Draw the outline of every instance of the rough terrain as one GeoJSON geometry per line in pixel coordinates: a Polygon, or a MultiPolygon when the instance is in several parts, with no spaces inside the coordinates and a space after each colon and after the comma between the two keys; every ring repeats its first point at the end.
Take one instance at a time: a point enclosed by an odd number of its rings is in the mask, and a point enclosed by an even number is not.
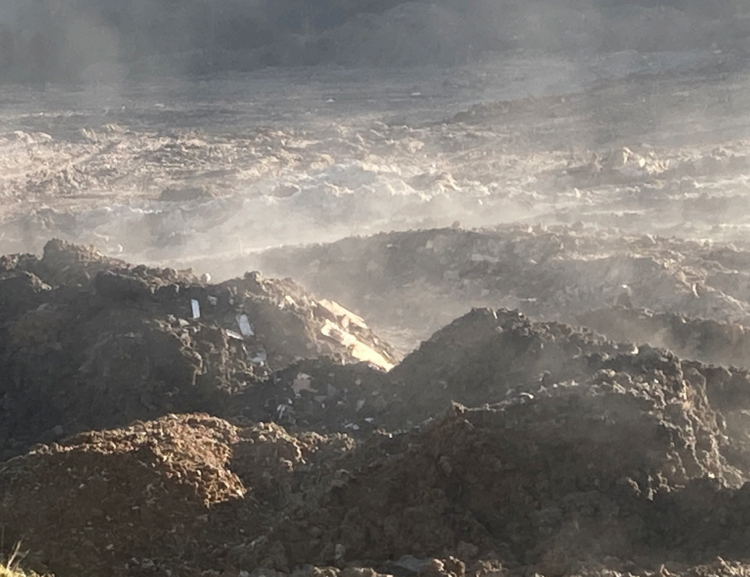
{"type": "Polygon", "coordinates": [[[0,362],[2,366],[0,381],[0,455],[14,454],[36,442],[49,442],[78,431],[125,425],[135,419],[149,419],[168,412],[210,411],[215,413],[241,415],[245,409],[254,420],[268,420],[285,411],[279,393],[269,394],[272,372],[300,358],[331,356],[342,362],[368,362],[382,370],[390,369],[398,357],[372,333],[361,319],[331,301],[315,300],[291,280],[267,280],[256,273],[215,285],[199,280],[189,271],[148,268],[105,257],[94,250],[53,240],[46,245],[43,256],[19,255],[0,258],[0,362]],[[240,407],[234,399],[241,395],[246,407],[240,407]]]}
{"type": "MultiPolygon", "coordinates": [[[[477,308],[444,327],[402,361],[354,315],[333,302],[313,299],[293,282],[266,280],[256,273],[215,286],[187,272],[134,266],[82,247],[51,240],[41,258],[30,255],[4,257],[0,288],[3,316],[2,394],[5,455],[20,454],[0,466],[0,515],[9,541],[21,540],[31,552],[26,567],[59,575],[244,574],[317,566],[346,571],[420,575],[465,572],[564,575],[598,563],[615,571],[658,568],[665,559],[684,567],[720,556],[738,557],[744,549],[745,483],[750,477],[749,446],[750,372],[680,358],[648,344],[615,343],[597,334],[557,322],[535,322],[516,311],[477,308]],[[685,531],[700,515],[702,532],[685,531]],[[192,299],[202,304],[200,318],[193,318],[192,299]],[[252,329],[242,333],[241,314],[252,329]]],[[[630,311],[632,326],[654,316],[623,307],[612,311],[630,311]]],[[[610,328],[619,326],[602,310],[589,316],[610,328]]]]}
{"type": "MultiPolygon", "coordinates": [[[[750,575],[750,245],[748,241],[748,21],[737,3],[676,1],[667,6],[651,3],[532,2],[498,13],[491,3],[392,2],[366,14],[341,13],[341,21],[244,46],[153,45],[154,54],[132,55],[125,69],[109,66],[102,28],[99,61],[70,60],[77,84],[4,85],[0,93],[0,265],[0,563],[21,544],[13,563],[36,575],[212,577],[673,577],[750,575]],[[261,68],[268,60],[305,67],[261,68]]],[[[196,5],[186,2],[170,15],[185,18],[196,5]]]]}
{"type": "MultiPolygon", "coordinates": [[[[25,562],[31,570],[66,575],[130,574],[221,575],[312,573],[421,575],[440,574],[566,575],[590,571],[655,571],[691,574],[689,566],[742,558],[745,550],[746,482],[749,476],[747,418],[750,405],[750,373],[680,359],[668,352],[643,345],[626,349],[593,334],[556,323],[536,323],[513,311],[477,309],[443,329],[388,374],[329,364],[328,388],[348,379],[349,392],[367,400],[372,392],[393,395],[398,401],[375,415],[380,421],[378,430],[320,434],[295,425],[254,424],[242,418],[223,420],[203,414],[175,416],[164,403],[158,407],[165,416],[114,430],[91,432],[36,447],[0,466],[0,514],[9,537],[21,539],[32,553],[25,562]],[[453,399],[478,406],[471,410],[453,399]]],[[[309,377],[293,396],[298,413],[326,414],[326,407],[305,405],[305,395],[321,377],[309,377]]]]}

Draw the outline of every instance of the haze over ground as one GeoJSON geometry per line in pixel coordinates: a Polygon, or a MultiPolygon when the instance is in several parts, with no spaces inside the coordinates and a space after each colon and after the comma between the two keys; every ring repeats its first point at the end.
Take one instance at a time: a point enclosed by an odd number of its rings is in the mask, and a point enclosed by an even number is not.
{"type": "Polygon", "coordinates": [[[195,75],[230,70],[251,70],[268,66],[295,66],[327,63],[390,66],[402,64],[459,64],[487,52],[527,49],[574,53],[635,49],[646,51],[736,47],[738,43],[746,47],[748,4],[735,0],[704,2],[696,0],[568,0],[560,3],[547,0],[430,0],[406,2],[399,0],[194,0],[179,2],[172,0],[142,0],[127,3],[108,0],[7,0],[0,9],[0,81],[110,81],[119,77],[148,74],[195,75]]]}
{"type": "Polygon", "coordinates": [[[22,541],[24,569],[60,577],[564,577],[741,577],[748,574],[750,498],[750,145],[749,10],[746,2],[491,1],[5,0],[0,9],[0,562],[22,541]]]}

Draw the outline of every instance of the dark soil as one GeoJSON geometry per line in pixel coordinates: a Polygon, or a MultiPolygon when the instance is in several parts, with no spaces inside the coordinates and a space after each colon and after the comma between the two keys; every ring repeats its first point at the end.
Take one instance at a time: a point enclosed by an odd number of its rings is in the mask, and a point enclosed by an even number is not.
{"type": "Polygon", "coordinates": [[[747,367],[750,362],[750,337],[746,326],[712,320],[691,318],[676,314],[662,313],[626,307],[615,307],[606,309],[600,309],[579,315],[578,319],[580,323],[616,341],[645,342],[671,350],[680,356],[718,365],[747,367]]]}
{"type": "Polygon", "coordinates": [[[208,412],[218,415],[241,415],[245,407],[255,420],[275,419],[278,403],[269,400],[283,397],[270,375],[297,359],[329,355],[343,362],[358,361],[360,353],[387,369],[397,358],[391,349],[375,337],[361,320],[330,301],[316,301],[291,280],[268,280],[255,273],[217,285],[205,284],[189,272],[133,266],[101,256],[92,250],[51,240],[42,258],[26,255],[3,257],[0,267],[0,457],[17,454],[37,442],[49,442],[79,431],[122,426],[136,419],[152,419],[171,412],[208,412]],[[243,337],[237,318],[244,314],[253,333],[243,337]],[[194,320],[191,301],[198,302],[202,316],[194,320]]]}
{"type": "Polygon", "coordinates": [[[526,575],[744,575],[750,479],[750,374],[745,369],[702,362],[741,357],[742,328],[734,339],[719,322],[648,313],[624,307],[594,311],[580,320],[617,340],[558,321],[535,321],[514,309],[476,308],[446,325],[401,361],[358,317],[331,301],[316,299],[290,280],[269,280],[257,273],[213,286],[189,272],[133,266],[54,240],[42,256],[5,256],[0,281],[4,451],[18,455],[0,464],[0,516],[6,547],[19,540],[29,552],[22,565],[38,573],[81,577],[101,575],[360,577],[466,577],[526,575]],[[662,334],[669,350],[644,343],[640,335],[662,334]],[[241,335],[237,314],[246,314],[254,334],[241,335]],[[192,318],[191,299],[200,302],[201,318],[192,318]],[[376,366],[377,355],[396,366],[376,366]]]}
{"type": "Polygon", "coordinates": [[[369,319],[377,319],[377,328],[395,339],[406,351],[473,307],[504,307],[519,310],[534,317],[578,324],[583,315],[595,309],[611,307],[626,297],[631,307],[746,326],[750,319],[749,265],[748,251],[732,246],[721,247],[685,240],[648,235],[632,236],[579,223],[558,227],[509,225],[493,229],[465,230],[457,228],[397,232],[349,238],[334,243],[272,249],[260,254],[256,264],[262,269],[281,275],[291,274],[311,290],[332,297],[369,319]]]}

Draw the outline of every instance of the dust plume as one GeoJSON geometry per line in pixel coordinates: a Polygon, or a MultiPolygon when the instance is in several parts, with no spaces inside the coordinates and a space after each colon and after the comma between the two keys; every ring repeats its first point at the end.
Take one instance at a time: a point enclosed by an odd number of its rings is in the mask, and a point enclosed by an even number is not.
{"type": "Polygon", "coordinates": [[[738,121],[749,106],[737,97],[746,83],[743,67],[748,10],[736,3],[594,1],[588,0],[380,2],[223,0],[218,2],[151,0],[124,4],[92,0],[9,2],[0,13],[3,93],[0,192],[10,200],[1,207],[0,252],[39,251],[50,237],[96,245],[104,252],[137,261],[200,266],[224,277],[242,273],[260,251],[282,245],[334,242],[348,236],[417,229],[492,227],[512,223],[614,227],[626,234],[668,234],[733,242],[744,237],[746,129],[738,121]],[[731,195],[717,189],[719,181],[730,183],[731,195]],[[25,81],[46,88],[29,92],[25,81]]]}

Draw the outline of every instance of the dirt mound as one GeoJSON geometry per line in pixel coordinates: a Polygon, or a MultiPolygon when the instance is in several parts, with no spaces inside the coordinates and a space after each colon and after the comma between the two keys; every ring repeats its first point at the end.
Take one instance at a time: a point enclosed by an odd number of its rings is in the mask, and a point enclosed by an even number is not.
{"type": "Polygon", "coordinates": [[[620,354],[617,346],[600,338],[557,323],[534,323],[517,311],[485,309],[475,309],[434,334],[390,373],[390,377],[404,384],[409,409],[424,418],[443,410],[451,400],[471,406],[500,402],[511,396],[542,384],[582,378],[596,370],[593,354],[599,360],[620,354]]]}
{"type": "MultiPolygon", "coordinates": [[[[516,311],[476,309],[443,329],[388,374],[363,363],[346,365],[331,359],[300,360],[269,376],[264,386],[273,388],[267,406],[289,431],[276,424],[232,424],[204,415],[168,416],[119,430],[81,434],[67,441],[38,447],[0,467],[0,515],[13,537],[38,554],[30,560],[32,568],[53,569],[59,576],[110,573],[144,575],[168,571],[173,575],[295,575],[358,577],[379,573],[410,577],[520,574],[564,575],[604,566],[616,572],[657,567],[666,559],[688,565],[708,561],[718,554],[740,555],[748,491],[742,485],[750,476],[748,412],[750,408],[750,373],[709,366],[648,346],[619,346],[603,338],[559,323],[533,322],[516,311]],[[471,410],[454,400],[475,404],[471,410]]],[[[242,400],[250,388],[231,398],[242,400]]]]}
{"type": "Polygon", "coordinates": [[[671,562],[700,560],[713,551],[729,551],[726,536],[738,528],[747,505],[744,489],[734,490],[740,475],[718,453],[722,429],[700,391],[672,392],[646,382],[623,387],[615,378],[568,384],[492,407],[469,410],[458,405],[425,427],[399,437],[381,436],[357,447],[346,436],[290,435],[277,425],[235,426],[204,415],[169,416],[120,430],[81,434],[63,443],[38,448],[0,467],[1,512],[7,538],[21,538],[33,553],[24,564],[40,572],[54,571],[58,575],[150,575],[166,571],[173,575],[245,575],[261,567],[264,574],[290,574],[298,563],[312,574],[373,575],[377,572],[403,576],[508,574],[568,574],[584,564],[603,563],[622,570],[636,557],[640,567],[661,563],[665,546],[671,562]],[[687,534],[678,524],[705,512],[704,531],[690,534],[690,549],[677,536],[687,534]],[[709,494],[724,507],[717,511],[692,502],[709,494]],[[711,475],[713,482],[693,482],[711,475]],[[334,569],[314,569],[306,563],[334,569]]]}
{"type": "MultiPolygon", "coordinates": [[[[238,429],[216,419],[197,416],[168,416],[153,422],[135,424],[123,430],[85,433],[59,444],[40,447],[21,457],[8,461],[0,470],[3,499],[0,504],[6,535],[23,539],[24,546],[40,554],[30,562],[63,575],[148,574],[165,558],[184,557],[186,562],[201,558],[201,553],[234,536],[220,532],[213,518],[222,514],[216,508],[219,504],[231,502],[242,503],[247,491],[238,477],[227,469],[232,444],[238,441],[238,429]]],[[[255,525],[250,498],[244,516],[249,530],[255,525]]],[[[235,515],[243,515],[242,507],[234,507],[235,515]]]]}
{"type": "Polygon", "coordinates": [[[555,227],[510,225],[491,230],[438,229],[380,234],[365,238],[349,238],[330,244],[280,248],[266,251],[259,257],[258,266],[275,274],[292,274],[313,291],[333,297],[377,324],[414,332],[409,348],[472,307],[514,307],[533,317],[575,323],[578,315],[596,308],[612,307],[625,292],[633,306],[696,317],[744,323],[750,319],[750,296],[746,289],[748,276],[746,251],[651,236],[630,237],[576,225],[555,227]]]}
{"type": "Polygon", "coordinates": [[[683,358],[689,358],[718,365],[748,367],[750,355],[750,338],[747,327],[733,323],[722,323],[714,320],[696,319],[669,313],[656,313],[652,311],[627,307],[616,307],[605,309],[600,309],[579,315],[578,319],[581,324],[607,336],[610,340],[640,343],[648,343],[653,346],[666,348],[683,358]]]}
{"type": "MultiPolygon", "coordinates": [[[[427,571],[430,557],[457,557],[470,564],[482,559],[498,559],[503,567],[546,574],[569,574],[587,562],[603,562],[624,572],[633,559],[655,564],[668,546],[670,559],[693,563],[708,559],[718,551],[738,553],[738,538],[730,538],[723,523],[729,518],[735,531],[742,514],[712,513],[709,504],[702,508],[710,522],[709,533],[699,536],[669,529],[699,515],[691,504],[697,495],[714,495],[709,503],[733,503],[745,511],[743,482],[748,478],[746,410],[750,406],[748,373],[684,361],[650,346],[620,348],[603,339],[557,323],[533,323],[515,311],[474,310],[435,335],[387,376],[402,383],[399,400],[387,409],[390,422],[403,424],[462,398],[477,405],[494,402],[492,406],[469,410],[454,404],[447,414],[399,437],[374,441],[365,460],[350,456],[353,465],[306,513],[279,524],[264,541],[234,550],[232,559],[241,565],[272,567],[286,573],[299,563],[370,566],[380,571],[427,571]]],[[[335,379],[335,367],[318,378],[335,379]]]]}
{"type": "Polygon", "coordinates": [[[416,424],[442,411],[454,401],[474,407],[517,399],[533,399],[539,392],[543,393],[563,382],[585,382],[612,379],[626,387],[657,383],[671,391],[696,390],[705,395],[713,410],[721,412],[719,418],[728,429],[732,440],[724,444],[722,454],[735,466],[745,471],[750,463],[743,455],[750,442],[746,429],[747,412],[750,407],[750,374],[745,370],[711,366],[695,361],[682,360],[669,352],[646,345],[616,344],[590,333],[556,322],[534,322],[516,311],[476,309],[435,334],[388,374],[401,401],[389,407],[387,421],[393,427],[416,424]]]}
{"type": "Polygon", "coordinates": [[[695,388],[677,391],[646,382],[621,383],[617,377],[609,376],[578,384],[568,383],[490,408],[468,410],[456,404],[448,414],[402,440],[403,451],[349,473],[344,483],[333,487],[307,515],[282,523],[257,547],[245,547],[238,561],[288,571],[297,564],[366,564],[384,570],[389,562],[408,556],[419,558],[458,556],[469,562],[482,558],[500,559],[504,565],[551,574],[569,574],[579,561],[612,557],[627,560],[661,548],[659,528],[650,525],[654,495],[678,490],[692,479],[713,476],[718,485],[738,486],[742,476],[718,453],[723,431],[703,392],[695,388]]]}
{"type": "Polygon", "coordinates": [[[267,406],[270,373],[298,359],[330,355],[342,362],[368,362],[388,370],[397,356],[369,330],[363,320],[332,301],[315,300],[291,280],[271,280],[254,273],[215,286],[199,280],[191,273],[132,265],[104,257],[92,250],[51,240],[42,258],[26,255],[3,258],[0,276],[0,419],[0,455],[14,454],[37,441],[47,442],[78,431],[121,426],[135,419],[152,419],[169,412],[207,411],[217,415],[247,412],[262,421],[276,418],[276,405],[267,406]],[[243,406],[236,404],[237,394],[242,396],[243,406]]]}
{"type": "Polygon", "coordinates": [[[331,462],[330,454],[343,455],[352,448],[348,439],[310,434],[296,439],[277,426],[269,424],[243,427],[200,414],[176,416],[172,414],[150,422],[138,422],[124,429],[84,433],[63,442],[37,448],[4,464],[0,469],[0,511],[6,539],[23,539],[24,547],[34,553],[24,563],[40,572],[52,571],[58,575],[149,575],[158,574],[191,575],[223,565],[231,548],[254,539],[273,524],[282,508],[299,501],[307,484],[299,481],[313,465],[319,470],[326,471],[319,461],[331,462]]]}

